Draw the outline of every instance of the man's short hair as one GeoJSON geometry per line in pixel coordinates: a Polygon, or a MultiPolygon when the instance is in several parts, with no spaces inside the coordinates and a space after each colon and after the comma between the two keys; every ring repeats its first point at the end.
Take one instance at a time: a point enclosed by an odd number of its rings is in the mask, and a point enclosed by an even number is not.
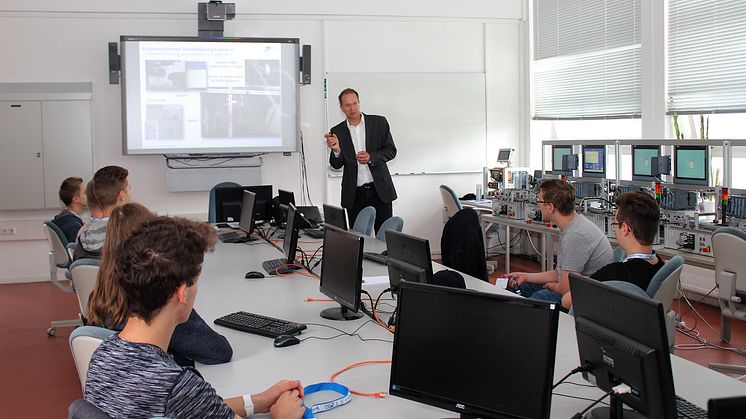
{"type": "Polygon", "coordinates": [[[359,96],[358,92],[351,88],[346,88],[339,94],[338,98],[339,104],[342,105],[342,97],[347,94],[354,94],[357,98],[359,101],[359,96]]]}
{"type": "Polygon", "coordinates": [[[545,202],[553,204],[561,215],[570,215],[574,213],[575,209],[575,189],[570,183],[557,179],[550,179],[541,183],[539,188],[540,192],[543,192],[543,198],[545,202]]]}
{"type": "Polygon", "coordinates": [[[617,208],[617,222],[621,223],[625,223],[631,228],[633,235],[638,242],[643,245],[652,245],[659,228],[660,214],[658,205],[654,198],[648,193],[640,191],[622,193],[615,201],[617,208]]]}
{"type": "Polygon", "coordinates": [[[62,183],[59,190],[59,197],[65,206],[69,206],[71,204],[74,197],[79,194],[80,190],[80,186],[83,182],[82,178],[78,177],[67,177],[62,183]]]}
{"type": "Polygon", "coordinates": [[[98,170],[91,181],[87,185],[86,191],[89,207],[93,208],[102,209],[116,205],[119,192],[123,191],[127,185],[128,170],[118,166],[107,166],[98,170]]]}
{"type": "Polygon", "coordinates": [[[122,242],[116,250],[117,257],[115,262],[114,273],[124,293],[127,312],[129,316],[136,316],[149,323],[167,303],[181,284],[193,285],[200,273],[205,251],[213,251],[216,238],[215,230],[207,224],[180,218],[158,216],[147,222],[133,232],[131,236],[122,242]]]}

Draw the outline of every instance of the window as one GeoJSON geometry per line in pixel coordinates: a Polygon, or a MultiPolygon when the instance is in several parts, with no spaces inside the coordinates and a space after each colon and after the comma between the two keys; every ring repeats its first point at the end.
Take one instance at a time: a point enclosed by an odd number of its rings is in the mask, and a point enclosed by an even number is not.
{"type": "Polygon", "coordinates": [[[534,119],[596,119],[641,117],[641,81],[640,0],[533,0],[533,33],[532,98],[534,119]]]}
{"type": "Polygon", "coordinates": [[[746,56],[743,52],[746,48],[746,0],[669,0],[668,13],[668,62],[667,66],[668,88],[668,112],[682,114],[746,112],[746,56]]]}

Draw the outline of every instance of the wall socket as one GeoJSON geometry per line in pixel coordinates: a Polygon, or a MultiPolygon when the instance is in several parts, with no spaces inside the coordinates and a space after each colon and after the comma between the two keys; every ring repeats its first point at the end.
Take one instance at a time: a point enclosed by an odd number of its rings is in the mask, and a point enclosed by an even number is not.
{"type": "Polygon", "coordinates": [[[17,230],[16,227],[0,227],[0,235],[15,235],[17,234],[17,230]]]}

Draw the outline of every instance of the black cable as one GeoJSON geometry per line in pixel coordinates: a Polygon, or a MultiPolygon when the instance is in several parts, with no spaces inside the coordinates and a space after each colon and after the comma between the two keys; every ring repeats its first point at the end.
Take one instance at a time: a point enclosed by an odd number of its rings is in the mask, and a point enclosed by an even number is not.
{"type": "Polygon", "coordinates": [[[575,368],[563,377],[556,383],[552,386],[552,390],[558,386],[568,378],[576,373],[590,370],[591,368],[590,364],[585,364],[583,365],[575,368]]]}
{"type": "Polygon", "coordinates": [[[580,412],[575,414],[572,418],[573,419],[582,419],[583,415],[584,414],[588,411],[594,406],[602,402],[602,400],[612,394],[614,390],[610,390],[600,398],[596,400],[590,405],[580,412]]]}
{"type": "Polygon", "coordinates": [[[374,338],[365,338],[361,336],[358,332],[365,326],[370,323],[376,323],[372,320],[368,320],[361,325],[352,332],[347,332],[341,329],[331,326],[323,324],[311,323],[305,323],[306,326],[320,326],[329,328],[340,332],[340,334],[328,337],[309,336],[303,339],[300,339],[301,342],[309,339],[330,340],[343,336],[354,336],[358,337],[362,341],[380,341],[388,343],[393,343],[392,341],[384,339],[374,338]]]}

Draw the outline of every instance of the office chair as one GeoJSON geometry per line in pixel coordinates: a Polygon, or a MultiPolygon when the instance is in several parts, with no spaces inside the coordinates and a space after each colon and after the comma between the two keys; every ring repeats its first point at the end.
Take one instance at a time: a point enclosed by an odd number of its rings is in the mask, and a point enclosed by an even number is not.
{"type": "Polygon", "coordinates": [[[95,287],[99,270],[99,259],[87,258],[83,258],[75,261],[71,264],[69,269],[76,292],[79,304],[81,316],[84,319],[88,311],[88,302],[90,295],[95,287]]]}
{"type": "MultiPolygon", "coordinates": [[[[718,290],[718,300],[721,312],[721,341],[730,342],[731,336],[731,319],[746,320],[746,264],[742,258],[746,250],[746,232],[732,227],[720,227],[712,234],[712,247],[715,264],[715,277],[718,290]]],[[[746,366],[710,363],[709,368],[746,374],[746,366]]]]}
{"type": "Polygon", "coordinates": [[[463,209],[463,208],[455,192],[449,187],[445,185],[440,185],[439,188],[441,196],[443,203],[443,222],[445,223],[459,211],[463,209]]]}
{"type": "Polygon", "coordinates": [[[81,326],[72,331],[69,337],[69,343],[75,366],[78,374],[82,389],[84,390],[90,360],[93,353],[103,340],[116,333],[115,331],[95,326],[81,326]]]}
{"type": "Polygon", "coordinates": [[[99,409],[94,405],[84,399],[77,399],[71,403],[68,409],[68,419],[109,419],[112,418],[99,409]]]}
{"type": "Polygon", "coordinates": [[[358,214],[353,225],[352,230],[357,232],[366,236],[371,236],[373,229],[376,216],[376,211],[374,207],[368,206],[361,210],[358,214]]]}
{"type": "Polygon", "coordinates": [[[217,184],[211,189],[209,194],[208,213],[208,223],[216,223],[216,194],[215,192],[216,188],[227,187],[240,187],[241,185],[237,183],[233,182],[222,182],[217,184]]]}
{"type": "Polygon", "coordinates": [[[488,281],[486,266],[486,260],[484,248],[484,240],[481,228],[481,223],[476,211],[470,208],[466,208],[459,211],[447,221],[444,227],[441,240],[442,264],[448,267],[484,281],[488,281]]]}
{"type": "Polygon", "coordinates": [[[402,218],[397,216],[392,216],[392,217],[384,221],[376,233],[376,239],[378,240],[385,241],[385,231],[389,230],[393,230],[398,232],[402,232],[404,222],[402,218]]]}
{"type": "MultiPolygon", "coordinates": [[[[45,221],[42,225],[48,241],[50,249],[48,254],[49,256],[50,281],[61,290],[67,292],[76,292],[72,280],[68,286],[59,281],[58,276],[58,269],[65,269],[69,267],[72,262],[71,256],[67,249],[67,239],[57,225],[50,221],[45,221]]],[[[50,326],[47,330],[47,334],[51,336],[55,335],[57,327],[73,327],[83,325],[80,318],[68,320],[54,320],[50,322],[50,326]]]]}
{"type": "Polygon", "coordinates": [[[663,304],[664,311],[666,318],[666,329],[671,352],[673,352],[675,341],[676,314],[672,308],[673,300],[680,282],[680,277],[683,270],[684,257],[677,255],[667,261],[663,267],[653,276],[650,283],[645,291],[649,297],[663,304]]]}

